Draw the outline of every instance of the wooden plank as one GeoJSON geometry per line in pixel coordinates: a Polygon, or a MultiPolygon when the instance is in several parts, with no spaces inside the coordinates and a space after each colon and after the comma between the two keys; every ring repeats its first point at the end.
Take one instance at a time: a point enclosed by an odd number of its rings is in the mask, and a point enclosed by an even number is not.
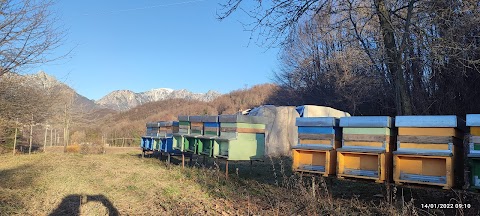
{"type": "Polygon", "coordinates": [[[413,136],[403,135],[399,135],[397,138],[398,141],[402,143],[427,143],[425,144],[432,143],[436,143],[440,144],[445,143],[452,143],[454,138],[455,137],[449,136],[413,136]]]}
{"type": "Polygon", "coordinates": [[[480,114],[467,114],[466,117],[466,125],[469,126],[480,126],[480,114]]]}
{"type": "Polygon", "coordinates": [[[350,146],[367,147],[383,147],[383,142],[367,142],[351,141],[344,141],[343,144],[343,146],[350,146]]]}
{"type": "Polygon", "coordinates": [[[296,120],[296,126],[316,126],[331,127],[338,126],[339,119],[332,117],[297,117],[296,120]]]}
{"type": "Polygon", "coordinates": [[[260,124],[264,124],[267,122],[267,118],[266,117],[256,116],[237,115],[220,115],[219,118],[219,122],[239,123],[243,123],[260,124]]]}
{"type": "Polygon", "coordinates": [[[384,135],[374,135],[356,134],[345,134],[344,133],[343,138],[345,141],[357,141],[376,142],[384,142],[382,141],[390,142],[390,136],[384,135]]]}
{"type": "Polygon", "coordinates": [[[188,121],[180,121],[179,124],[179,126],[190,126],[190,122],[188,121]]]}
{"type": "Polygon", "coordinates": [[[181,125],[180,124],[179,129],[188,129],[191,127],[188,125],[189,126],[185,125],[181,125]]]}
{"type": "Polygon", "coordinates": [[[218,127],[216,128],[220,127],[220,123],[216,122],[204,122],[204,127],[218,127]]]}
{"type": "Polygon", "coordinates": [[[300,127],[302,126],[298,127],[298,133],[311,134],[335,134],[335,131],[333,127],[300,127]]]}
{"type": "Polygon", "coordinates": [[[192,126],[191,129],[202,130],[203,130],[204,127],[202,126],[192,126]]]}
{"type": "Polygon", "coordinates": [[[173,130],[173,127],[171,126],[167,126],[165,127],[161,127],[160,126],[159,131],[169,131],[173,130]]]}
{"type": "Polygon", "coordinates": [[[415,143],[409,143],[403,142],[405,143],[400,143],[400,149],[422,149],[441,150],[448,150],[449,145],[447,143],[443,144],[431,143],[421,143],[423,144],[415,143]]]}
{"type": "Polygon", "coordinates": [[[265,129],[265,124],[259,124],[241,123],[221,123],[220,127],[233,128],[252,128],[261,129],[265,129]]]}
{"type": "Polygon", "coordinates": [[[191,127],[195,127],[193,126],[198,127],[203,127],[203,123],[201,122],[191,122],[191,127]]]}
{"type": "Polygon", "coordinates": [[[343,128],[343,134],[361,134],[378,135],[391,135],[391,129],[389,128],[343,128]]]}
{"type": "Polygon", "coordinates": [[[402,128],[398,128],[398,134],[399,136],[403,135],[420,136],[453,136],[459,138],[463,138],[463,134],[462,132],[454,128],[424,128],[404,127],[400,127],[402,128]]]}
{"type": "Polygon", "coordinates": [[[318,144],[331,145],[332,143],[332,141],[330,140],[314,140],[304,139],[300,139],[299,142],[301,144],[318,144]]]}
{"type": "Polygon", "coordinates": [[[298,137],[299,139],[303,139],[318,140],[324,140],[333,139],[335,138],[335,134],[299,134],[298,137]]]}
{"type": "Polygon", "coordinates": [[[219,131],[220,128],[218,127],[204,127],[204,131],[219,131]]]}
{"type": "Polygon", "coordinates": [[[470,133],[471,135],[480,136],[480,127],[470,127],[470,133]]]}
{"type": "Polygon", "coordinates": [[[472,136],[469,138],[469,142],[472,143],[480,143],[480,136],[472,136]]]}
{"type": "Polygon", "coordinates": [[[246,128],[229,128],[221,127],[220,131],[223,132],[230,132],[247,133],[265,133],[265,129],[246,128]]]}
{"type": "Polygon", "coordinates": [[[345,127],[364,128],[390,128],[392,124],[392,122],[391,117],[385,116],[353,116],[351,117],[344,117],[340,118],[340,127],[345,127]]]}
{"type": "Polygon", "coordinates": [[[459,126],[457,116],[453,115],[417,115],[413,116],[396,116],[395,121],[395,127],[406,127],[427,128],[454,128],[459,126]]]}
{"type": "Polygon", "coordinates": [[[190,118],[189,116],[178,116],[179,123],[180,122],[188,122],[190,118]]]}

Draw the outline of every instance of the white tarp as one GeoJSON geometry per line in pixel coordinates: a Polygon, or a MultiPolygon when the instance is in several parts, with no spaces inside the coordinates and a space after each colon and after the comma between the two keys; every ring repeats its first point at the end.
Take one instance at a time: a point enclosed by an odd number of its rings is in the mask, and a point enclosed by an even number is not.
{"type": "Polygon", "coordinates": [[[288,106],[276,107],[272,105],[266,105],[264,106],[256,107],[249,112],[249,115],[254,116],[261,116],[266,117],[267,120],[265,136],[265,156],[290,156],[290,151],[291,147],[297,144],[298,137],[298,133],[297,128],[295,125],[296,118],[300,116],[299,115],[294,106],[288,106]]]}
{"type": "Polygon", "coordinates": [[[329,107],[324,106],[308,105],[302,105],[304,106],[300,106],[296,107],[297,111],[299,112],[301,117],[338,117],[336,118],[345,117],[350,117],[351,115],[347,112],[342,111],[329,107]]]}
{"type": "Polygon", "coordinates": [[[255,116],[261,116],[266,117],[267,121],[265,136],[265,156],[291,156],[291,148],[298,144],[298,128],[295,126],[296,118],[300,117],[299,111],[301,111],[304,117],[341,117],[350,116],[349,113],[341,111],[328,107],[308,105],[296,107],[292,106],[281,106],[277,107],[272,105],[266,105],[258,107],[251,110],[248,115],[255,116]]]}

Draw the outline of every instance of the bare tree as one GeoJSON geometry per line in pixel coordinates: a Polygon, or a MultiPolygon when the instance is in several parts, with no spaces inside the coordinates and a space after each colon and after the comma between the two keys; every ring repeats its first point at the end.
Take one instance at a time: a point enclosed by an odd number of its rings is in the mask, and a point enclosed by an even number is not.
{"type": "Polygon", "coordinates": [[[27,66],[50,61],[60,57],[60,56],[55,57],[49,56],[50,52],[60,45],[64,36],[64,32],[60,28],[55,25],[57,20],[53,15],[51,8],[53,1],[49,0],[42,1],[40,0],[2,0],[0,4],[0,77],[8,72],[15,72],[22,68],[27,66]]]}
{"type": "MultiPolygon", "coordinates": [[[[331,60],[340,60],[335,57],[352,51],[367,62],[361,60],[362,64],[368,63],[372,68],[344,68],[340,71],[357,73],[367,69],[362,76],[382,79],[383,91],[394,93],[386,94],[382,100],[392,101],[397,115],[420,113],[442,113],[456,111],[464,114],[464,107],[474,110],[476,99],[471,97],[464,87],[471,86],[469,79],[478,77],[480,61],[478,53],[480,41],[480,37],[478,24],[480,15],[478,1],[472,0],[463,1],[457,0],[369,0],[365,1],[351,0],[307,0],[303,1],[285,0],[256,1],[247,3],[242,0],[229,0],[222,8],[218,19],[225,19],[236,11],[242,11],[254,21],[245,25],[246,29],[266,40],[262,45],[281,45],[284,51],[307,50],[309,53],[301,53],[304,58],[300,60],[298,56],[289,55],[287,61],[290,66],[296,64],[303,67],[286,68],[282,76],[283,84],[301,94],[311,97],[322,93],[329,88],[314,89],[331,78],[330,73],[321,73],[321,69],[328,71],[334,69],[331,60]],[[317,25],[317,31],[297,33],[307,29],[304,25],[317,25]],[[298,40],[314,42],[306,45],[311,48],[306,49],[298,40]],[[294,79],[305,81],[303,86],[298,86],[294,79]],[[306,75],[303,70],[311,70],[306,75]],[[469,103],[473,105],[460,106],[469,103]],[[472,101],[467,102],[466,97],[472,101]]],[[[472,86],[469,91],[478,91],[472,86]]],[[[351,102],[360,98],[350,98],[351,102]]]]}

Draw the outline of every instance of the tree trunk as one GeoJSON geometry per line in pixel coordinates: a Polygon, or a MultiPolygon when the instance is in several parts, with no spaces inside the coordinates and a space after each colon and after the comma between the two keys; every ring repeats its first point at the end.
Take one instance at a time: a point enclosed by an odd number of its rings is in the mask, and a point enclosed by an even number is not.
{"type": "Polygon", "coordinates": [[[407,88],[404,76],[402,69],[401,54],[397,47],[395,38],[394,31],[391,21],[389,12],[386,7],[384,0],[374,0],[377,11],[377,15],[379,19],[380,23],[380,28],[382,33],[384,46],[387,56],[387,67],[394,81],[395,100],[395,104],[397,115],[411,115],[412,113],[411,100],[407,88]]]}

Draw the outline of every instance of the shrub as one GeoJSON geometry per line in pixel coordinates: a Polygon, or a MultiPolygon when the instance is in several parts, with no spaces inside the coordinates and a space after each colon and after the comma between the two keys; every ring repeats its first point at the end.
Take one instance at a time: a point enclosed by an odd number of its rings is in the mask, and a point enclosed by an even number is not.
{"type": "Polygon", "coordinates": [[[68,154],[69,153],[79,153],[80,151],[80,147],[81,149],[80,145],[76,144],[71,145],[67,146],[66,150],[68,154]]]}

